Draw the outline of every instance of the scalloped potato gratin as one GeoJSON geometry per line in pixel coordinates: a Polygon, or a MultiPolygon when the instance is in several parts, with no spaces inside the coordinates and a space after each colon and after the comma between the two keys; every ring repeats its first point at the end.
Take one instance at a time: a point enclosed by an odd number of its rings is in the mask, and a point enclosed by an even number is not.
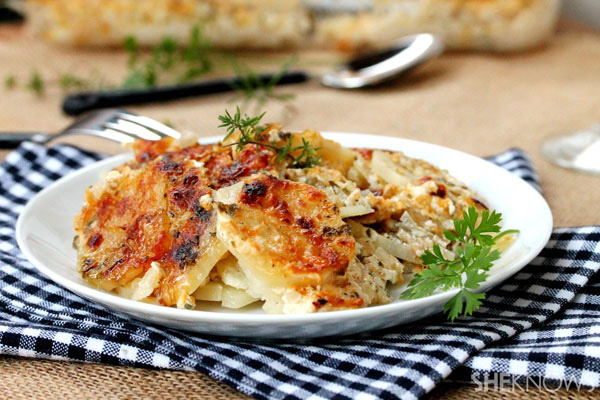
{"type": "MultiPolygon", "coordinates": [[[[219,144],[181,147],[167,139],[159,142],[139,141],[134,144],[135,159],[111,171],[100,182],[86,190],[83,208],[74,221],[79,272],[90,284],[130,299],[168,306],[202,309],[206,302],[218,302],[225,308],[240,308],[259,301],[267,313],[305,313],[358,308],[391,302],[390,286],[403,281],[402,274],[423,269],[420,257],[424,251],[438,244],[448,257],[454,257],[456,248],[443,236],[444,229],[453,229],[453,220],[472,204],[482,211],[485,207],[470,189],[447,172],[423,161],[407,157],[400,152],[345,148],[313,130],[293,134],[293,142],[309,141],[319,151],[320,165],[309,168],[293,168],[287,159],[280,160],[265,146],[249,145],[239,151],[228,145],[236,141],[236,134],[219,144]]],[[[285,143],[291,136],[278,124],[269,124],[261,134],[264,143],[285,143]]]]}
{"type": "Polygon", "coordinates": [[[120,46],[128,36],[134,35],[141,45],[157,46],[165,36],[185,43],[192,27],[199,25],[207,39],[216,47],[229,48],[281,48],[313,46],[346,50],[359,50],[365,47],[379,47],[404,35],[426,32],[440,35],[449,48],[501,51],[521,50],[543,43],[552,33],[558,17],[561,4],[559,0],[377,0],[347,1],[315,0],[101,0],[28,0],[10,2],[26,12],[29,29],[38,36],[58,43],[89,46],[120,46]]]}

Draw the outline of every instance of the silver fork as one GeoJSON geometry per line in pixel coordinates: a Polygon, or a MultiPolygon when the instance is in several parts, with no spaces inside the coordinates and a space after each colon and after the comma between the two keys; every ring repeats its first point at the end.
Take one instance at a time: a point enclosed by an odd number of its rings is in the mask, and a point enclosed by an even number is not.
{"type": "Polygon", "coordinates": [[[120,109],[104,109],[91,112],[78,119],[59,133],[51,135],[38,133],[34,134],[28,133],[0,134],[0,148],[12,148],[27,140],[44,145],[57,138],[68,135],[77,134],[96,136],[122,143],[130,143],[137,139],[156,141],[165,138],[179,139],[181,134],[175,130],[155,120],[120,109]]]}

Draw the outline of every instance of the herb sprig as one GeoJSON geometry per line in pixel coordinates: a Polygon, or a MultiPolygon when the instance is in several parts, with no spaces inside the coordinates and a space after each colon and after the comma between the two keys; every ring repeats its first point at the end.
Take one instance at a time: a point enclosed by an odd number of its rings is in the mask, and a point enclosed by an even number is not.
{"type": "Polygon", "coordinates": [[[16,77],[13,75],[7,75],[4,82],[5,84],[5,88],[11,90],[9,89],[13,89],[16,87],[17,83],[16,77]]]}
{"type": "Polygon", "coordinates": [[[72,74],[62,74],[59,78],[59,85],[64,91],[69,92],[84,90],[92,86],[91,81],[72,74]]]}
{"type": "Polygon", "coordinates": [[[128,54],[128,66],[130,71],[123,81],[122,87],[127,88],[153,87],[165,81],[169,81],[176,77],[176,83],[184,83],[195,79],[211,71],[213,67],[213,53],[211,45],[203,36],[200,27],[196,26],[191,29],[187,44],[182,44],[170,37],[163,38],[158,46],[154,48],[149,59],[141,56],[137,40],[134,36],[127,37],[124,42],[124,48],[128,54]]]}
{"type": "Polygon", "coordinates": [[[231,137],[235,132],[239,132],[238,141],[225,146],[236,146],[237,152],[242,151],[247,145],[254,145],[258,148],[263,147],[272,150],[275,154],[277,161],[281,162],[287,158],[290,160],[290,166],[294,168],[309,168],[320,164],[321,158],[318,154],[319,148],[315,148],[311,146],[310,142],[302,138],[302,145],[296,146],[293,145],[294,135],[288,132],[279,136],[286,139],[284,146],[278,146],[276,141],[266,142],[263,134],[267,127],[258,124],[266,113],[251,117],[246,114],[242,115],[239,107],[236,107],[235,115],[231,115],[228,110],[225,110],[225,114],[218,117],[221,122],[219,128],[225,128],[227,133],[223,139],[224,141],[231,137]],[[296,157],[292,154],[300,152],[296,157]]]}
{"type": "Polygon", "coordinates": [[[29,80],[27,84],[27,88],[31,90],[36,96],[40,97],[44,95],[45,91],[45,84],[39,72],[37,71],[33,71],[29,80]]]}
{"type": "Polygon", "coordinates": [[[485,299],[485,293],[479,293],[473,292],[489,277],[488,273],[493,264],[500,256],[500,251],[492,248],[500,238],[508,234],[517,233],[517,229],[500,232],[501,214],[494,211],[484,210],[480,216],[475,207],[471,206],[467,211],[463,211],[463,218],[454,220],[455,232],[444,231],[444,236],[450,241],[458,244],[457,251],[457,257],[453,260],[446,259],[439,245],[435,244],[432,251],[427,250],[420,258],[426,268],[415,276],[408,285],[408,289],[402,293],[401,298],[406,299],[415,299],[432,295],[436,290],[445,291],[455,288],[460,288],[459,292],[444,305],[444,312],[448,314],[448,319],[452,321],[461,314],[470,315],[481,305],[481,300],[485,299]]]}
{"type": "MultiPolygon", "coordinates": [[[[231,54],[215,49],[203,34],[200,26],[195,26],[190,31],[187,41],[179,42],[171,37],[164,37],[158,45],[148,54],[143,53],[135,36],[128,36],[122,44],[127,56],[127,72],[120,83],[110,81],[98,73],[87,76],[78,75],[73,73],[61,73],[54,79],[50,79],[33,70],[30,79],[21,85],[41,98],[48,88],[57,86],[66,93],[88,90],[123,88],[129,89],[146,88],[164,84],[186,83],[197,79],[211,72],[223,72],[233,70],[239,84],[231,86],[237,93],[231,100],[242,100],[244,105],[254,104],[254,109],[261,109],[270,101],[283,102],[285,114],[295,111],[290,102],[295,96],[288,93],[278,93],[275,88],[290,66],[297,61],[297,56],[293,56],[283,63],[277,72],[266,82],[260,79],[258,74],[231,54]]],[[[17,88],[17,76],[10,74],[4,77],[4,89],[9,90],[17,88]]]]}
{"type": "Polygon", "coordinates": [[[256,110],[263,108],[269,101],[273,100],[285,103],[294,99],[296,95],[289,93],[278,93],[274,90],[282,78],[288,71],[292,65],[297,62],[298,57],[295,55],[284,61],[279,69],[268,81],[264,82],[257,73],[245,65],[240,63],[234,58],[230,58],[231,65],[239,84],[232,84],[232,88],[236,91],[236,95],[230,101],[236,101],[240,100],[245,104],[254,102],[256,110]]]}

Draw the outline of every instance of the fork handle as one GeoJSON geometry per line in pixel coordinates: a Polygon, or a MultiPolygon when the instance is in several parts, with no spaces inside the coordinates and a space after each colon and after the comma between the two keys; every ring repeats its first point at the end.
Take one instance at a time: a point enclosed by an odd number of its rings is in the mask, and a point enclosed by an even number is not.
{"type": "Polygon", "coordinates": [[[45,143],[48,137],[47,135],[39,133],[31,133],[27,132],[19,133],[8,133],[0,132],[0,149],[13,149],[19,146],[22,142],[27,141],[31,141],[37,143],[45,143]]]}
{"type": "MultiPolygon", "coordinates": [[[[69,115],[78,115],[84,112],[96,109],[117,107],[126,105],[165,101],[201,95],[212,94],[231,91],[237,87],[241,87],[244,83],[238,78],[208,80],[187,84],[135,89],[120,89],[108,91],[86,92],[67,96],[64,100],[62,107],[64,112],[69,115]]],[[[276,85],[300,83],[306,81],[310,78],[306,73],[298,71],[282,74],[276,85]]],[[[268,84],[276,75],[272,74],[262,74],[255,77],[264,84],[268,84]]]]}

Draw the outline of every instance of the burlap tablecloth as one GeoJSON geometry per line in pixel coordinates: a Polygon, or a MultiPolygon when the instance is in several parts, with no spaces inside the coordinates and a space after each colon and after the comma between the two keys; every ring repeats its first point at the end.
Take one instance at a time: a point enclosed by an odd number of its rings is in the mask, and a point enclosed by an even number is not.
{"type": "MultiPolygon", "coordinates": [[[[600,34],[564,23],[555,38],[544,49],[516,55],[448,54],[427,65],[406,79],[395,82],[381,88],[357,91],[337,91],[321,87],[317,82],[280,89],[297,95],[292,103],[296,111],[291,116],[277,103],[267,105],[268,120],[285,120],[291,129],[311,128],[332,131],[376,133],[425,141],[451,147],[480,156],[495,154],[512,147],[519,147],[530,154],[541,178],[543,190],[553,212],[555,226],[600,225],[600,177],[577,173],[554,166],[541,157],[538,149],[543,138],[586,128],[600,119],[600,34]]],[[[0,397],[17,399],[46,398],[78,399],[83,398],[182,398],[237,398],[243,396],[226,386],[197,373],[148,370],[136,368],[0,357],[0,397]]],[[[125,55],[117,51],[77,50],[53,46],[30,38],[19,26],[0,26],[0,79],[14,74],[21,87],[35,69],[44,76],[49,89],[41,99],[21,88],[0,90],[0,131],[58,131],[70,121],[58,111],[62,95],[55,81],[62,72],[88,74],[95,69],[118,82],[126,69],[125,55]]],[[[163,104],[130,108],[162,121],[168,120],[181,130],[190,130],[202,135],[218,135],[216,116],[226,108],[234,108],[230,93],[163,104]]],[[[428,397],[433,399],[484,398],[598,398],[598,392],[548,391],[474,393],[473,386],[450,384],[438,388],[428,397]]],[[[299,66],[317,70],[340,58],[340,55],[311,53],[301,56],[299,66]]],[[[252,65],[272,65],[288,56],[270,53],[259,55],[244,55],[252,65]]],[[[95,150],[115,151],[110,144],[93,142],[95,150]]],[[[71,142],[85,146],[92,143],[75,137],[71,142]]]]}

